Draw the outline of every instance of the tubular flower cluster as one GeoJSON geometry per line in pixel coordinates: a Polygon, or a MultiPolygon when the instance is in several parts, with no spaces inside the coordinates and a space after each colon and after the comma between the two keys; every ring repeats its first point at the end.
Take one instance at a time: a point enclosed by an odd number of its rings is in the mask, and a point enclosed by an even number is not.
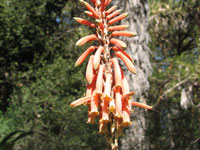
{"type": "Polygon", "coordinates": [[[98,46],[90,46],[77,60],[75,66],[81,65],[88,55],[90,55],[86,70],[87,89],[85,97],[79,99],[71,103],[71,107],[76,107],[85,103],[88,107],[88,123],[95,123],[95,119],[98,115],[99,121],[99,132],[103,134],[117,134],[118,136],[122,134],[122,128],[131,125],[130,116],[132,106],[141,107],[147,109],[152,109],[152,107],[142,103],[135,102],[131,102],[131,96],[135,94],[135,92],[129,90],[128,83],[122,70],[119,65],[118,58],[122,60],[126,66],[129,71],[135,74],[136,70],[132,59],[125,50],[127,45],[121,40],[114,38],[120,36],[133,37],[137,35],[132,32],[126,31],[122,31],[128,28],[126,25],[113,25],[114,23],[119,21],[127,17],[129,15],[126,13],[120,14],[121,10],[115,10],[118,8],[116,6],[112,6],[110,9],[105,9],[112,0],[90,0],[91,4],[82,0],[79,1],[88,9],[85,12],[87,15],[95,19],[94,23],[81,18],[75,17],[75,21],[88,26],[96,30],[95,34],[85,36],[78,40],[76,44],[77,46],[81,46],[89,42],[94,40],[98,41],[98,46]]]}

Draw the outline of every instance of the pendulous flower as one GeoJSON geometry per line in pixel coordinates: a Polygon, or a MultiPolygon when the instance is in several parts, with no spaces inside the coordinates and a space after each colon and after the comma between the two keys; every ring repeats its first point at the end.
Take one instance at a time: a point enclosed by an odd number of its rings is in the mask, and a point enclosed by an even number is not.
{"type": "Polygon", "coordinates": [[[130,117],[132,110],[132,106],[134,106],[146,109],[152,110],[152,107],[142,103],[138,102],[132,102],[131,97],[136,94],[134,91],[130,91],[128,83],[123,71],[119,64],[118,59],[122,60],[130,72],[136,74],[136,69],[134,65],[133,60],[125,50],[127,46],[126,47],[126,43],[121,40],[117,39],[118,36],[133,37],[137,35],[133,32],[127,31],[122,31],[127,29],[129,27],[125,25],[112,25],[117,22],[127,17],[129,15],[126,13],[120,14],[122,10],[116,10],[118,6],[113,6],[107,9],[107,7],[111,2],[113,0],[90,0],[91,4],[82,0],[79,1],[87,8],[87,11],[84,11],[88,16],[94,19],[94,23],[79,17],[74,17],[74,20],[81,24],[88,26],[95,29],[95,34],[87,35],[83,37],[77,41],[76,46],[82,46],[87,43],[96,40],[97,42],[93,44],[80,55],[75,64],[76,67],[81,65],[88,56],[89,60],[86,69],[86,79],[87,83],[86,92],[85,96],[71,103],[72,108],[82,105],[88,106],[88,123],[94,124],[98,117],[99,133],[105,134],[110,142],[111,146],[114,144],[110,141],[115,141],[117,140],[112,138],[117,138],[122,135],[123,128],[131,125],[130,117]]]}

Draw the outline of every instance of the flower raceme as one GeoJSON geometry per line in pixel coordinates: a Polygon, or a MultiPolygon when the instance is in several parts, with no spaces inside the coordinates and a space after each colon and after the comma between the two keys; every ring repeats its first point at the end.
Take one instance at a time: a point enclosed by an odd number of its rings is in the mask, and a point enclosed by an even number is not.
{"type": "Polygon", "coordinates": [[[119,36],[132,37],[136,36],[134,32],[124,31],[129,27],[125,25],[112,25],[117,22],[127,17],[129,15],[126,13],[120,14],[121,10],[116,10],[117,6],[113,6],[107,9],[107,7],[111,2],[113,0],[90,0],[91,4],[88,2],[81,0],[79,1],[85,6],[87,10],[85,13],[90,17],[94,19],[94,23],[82,18],[76,17],[75,16],[74,20],[81,24],[88,26],[95,29],[95,34],[88,35],[83,37],[77,41],[76,46],[81,46],[89,42],[93,41],[97,41],[98,44],[93,45],[88,48],[76,61],[75,66],[80,66],[89,55],[90,55],[86,70],[86,76],[87,86],[86,93],[85,97],[79,99],[71,103],[71,107],[76,107],[84,104],[88,106],[88,123],[95,123],[95,119],[98,115],[99,119],[99,132],[103,134],[109,134],[109,132],[114,132],[120,135],[123,127],[131,126],[130,115],[133,106],[140,107],[146,109],[152,109],[152,107],[142,103],[136,102],[131,102],[131,96],[135,94],[135,92],[129,90],[129,86],[124,74],[122,70],[119,65],[118,58],[122,60],[126,66],[128,70],[134,74],[137,73],[132,59],[125,50],[126,48],[126,43],[120,40],[115,38],[119,36]],[[112,126],[113,130],[109,130],[110,126],[112,126]]]}

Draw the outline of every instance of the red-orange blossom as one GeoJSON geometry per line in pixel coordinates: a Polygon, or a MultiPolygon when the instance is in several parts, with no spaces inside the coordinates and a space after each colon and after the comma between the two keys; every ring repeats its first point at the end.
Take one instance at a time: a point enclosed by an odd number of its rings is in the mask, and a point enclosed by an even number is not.
{"type": "Polygon", "coordinates": [[[115,6],[110,7],[112,8],[106,9],[112,0],[90,0],[92,3],[92,5],[87,2],[80,0],[81,3],[86,7],[88,11],[85,11],[86,14],[94,19],[94,23],[81,18],[75,17],[74,19],[78,22],[85,25],[96,29],[95,34],[88,35],[84,37],[77,41],[76,45],[81,46],[90,41],[98,40],[98,45],[90,46],[77,60],[75,66],[78,66],[83,63],[83,62],[89,54],[90,56],[86,71],[87,88],[85,97],[79,99],[71,103],[71,107],[76,107],[80,105],[84,104],[88,106],[88,123],[95,123],[95,118],[98,117],[99,123],[99,132],[103,134],[109,134],[110,132],[117,133],[121,135],[122,128],[131,125],[130,116],[132,106],[141,107],[147,109],[151,109],[153,108],[143,103],[135,102],[131,102],[131,96],[135,94],[135,92],[129,90],[128,83],[118,61],[119,57],[123,61],[129,71],[135,74],[136,70],[132,58],[124,51],[126,48],[126,43],[121,40],[114,38],[120,36],[133,37],[137,35],[132,32],[122,30],[128,29],[126,25],[112,25],[115,23],[127,17],[128,16],[127,12],[120,15],[120,10],[115,10],[118,8],[115,6]],[[111,126],[114,131],[109,131],[111,126]]]}

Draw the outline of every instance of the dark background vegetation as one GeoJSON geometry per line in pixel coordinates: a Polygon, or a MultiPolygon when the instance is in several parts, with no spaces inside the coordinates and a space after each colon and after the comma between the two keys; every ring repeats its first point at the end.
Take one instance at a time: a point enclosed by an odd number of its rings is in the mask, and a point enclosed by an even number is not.
{"type": "MultiPolygon", "coordinates": [[[[76,41],[82,36],[91,32],[89,28],[80,25],[74,22],[72,18],[75,16],[87,17],[83,14],[84,8],[75,0],[1,0],[0,5],[0,150],[102,150],[106,147],[104,137],[98,134],[98,125],[87,125],[87,109],[83,106],[73,109],[68,106],[74,100],[83,96],[86,83],[84,77],[85,63],[79,68],[74,67],[75,61],[87,46],[80,48],[74,46],[76,41]]],[[[147,139],[150,140],[150,149],[155,150],[163,150],[174,149],[178,150],[191,149],[200,149],[200,63],[199,59],[200,45],[200,6],[198,0],[175,1],[171,0],[149,1],[151,11],[149,21],[149,32],[152,39],[150,46],[152,53],[152,64],[154,68],[154,72],[150,80],[151,85],[148,103],[154,106],[156,111],[145,113],[149,122],[149,127],[146,133],[147,139]],[[180,104],[182,98],[181,94],[183,89],[188,90],[192,85],[192,91],[189,92],[192,101],[185,110],[180,104]]]]}

